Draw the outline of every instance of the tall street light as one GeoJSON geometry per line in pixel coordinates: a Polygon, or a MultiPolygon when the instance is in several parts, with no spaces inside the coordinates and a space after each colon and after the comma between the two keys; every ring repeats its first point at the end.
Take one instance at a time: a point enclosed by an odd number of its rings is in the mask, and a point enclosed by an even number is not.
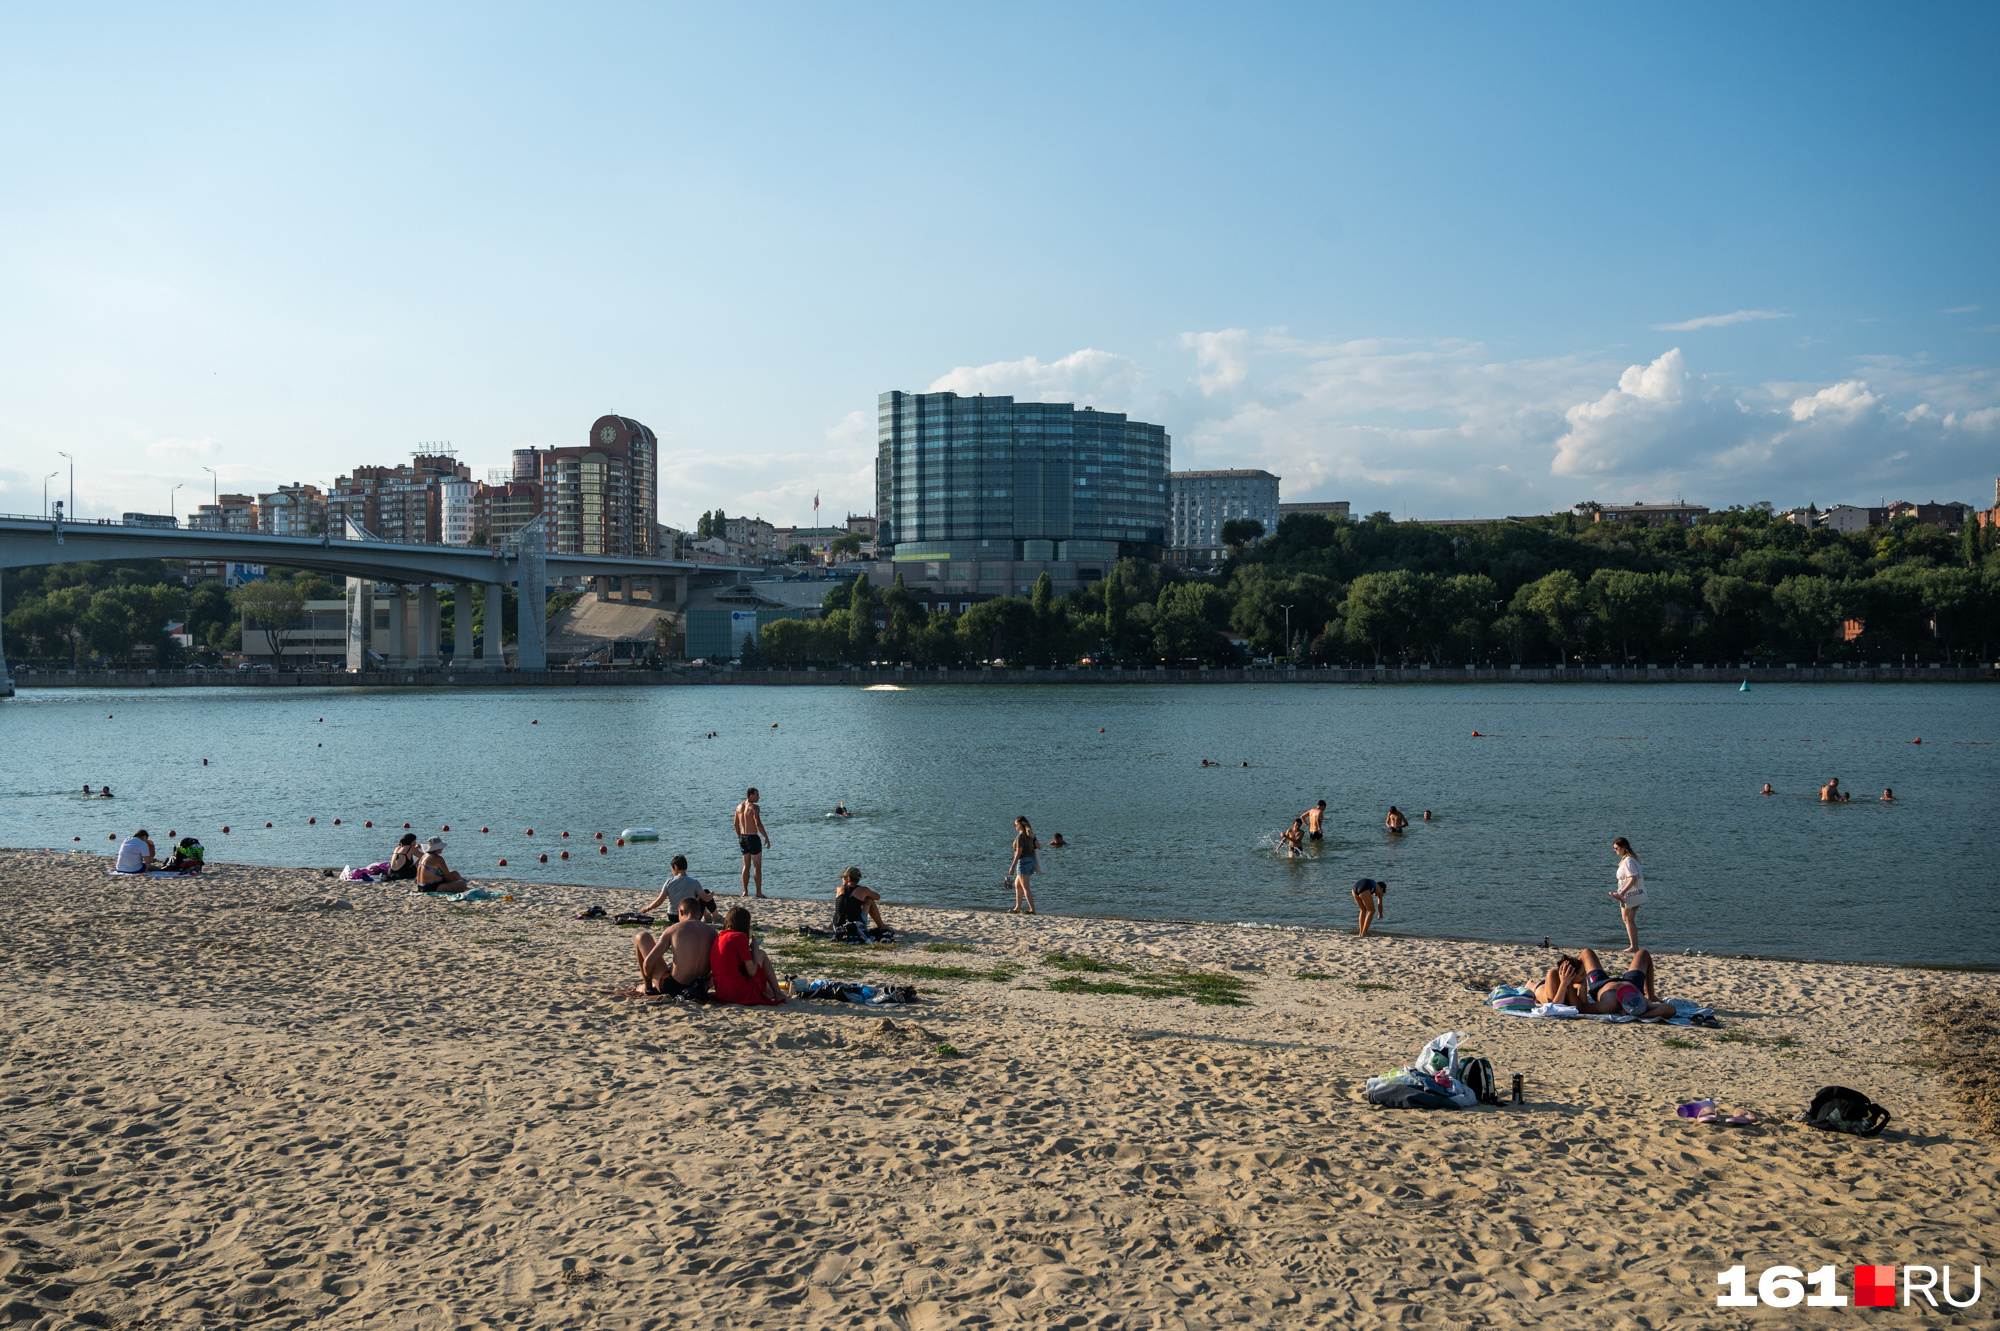
{"type": "Polygon", "coordinates": [[[170,489],[168,511],[168,516],[177,523],[175,512],[177,490],[184,487],[184,483],[175,483],[170,489]]]}
{"type": "Polygon", "coordinates": [[[214,468],[203,465],[202,469],[209,472],[212,478],[212,504],[219,512],[219,478],[214,468]]]}
{"type": "Polygon", "coordinates": [[[62,474],[60,469],[47,474],[44,479],[44,494],[43,517],[49,516],[48,499],[48,481],[62,474]]]}
{"type": "Polygon", "coordinates": [[[1285,611],[1286,635],[1286,658],[1290,659],[1292,652],[1292,641],[1289,626],[1289,617],[1293,604],[1282,604],[1281,608],[1285,611]]]}
{"type": "Polygon", "coordinates": [[[64,451],[58,450],[59,455],[69,460],[69,488],[68,507],[66,511],[66,517],[71,521],[75,521],[74,472],[74,456],[64,451]]]}

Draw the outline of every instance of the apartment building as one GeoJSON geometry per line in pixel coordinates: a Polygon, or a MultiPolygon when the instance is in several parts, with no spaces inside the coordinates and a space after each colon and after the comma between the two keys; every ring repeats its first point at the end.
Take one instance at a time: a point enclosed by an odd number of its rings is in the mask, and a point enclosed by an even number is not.
{"type": "Polygon", "coordinates": [[[405,543],[440,544],[443,538],[443,482],[470,479],[470,469],[446,453],[416,453],[410,463],[394,466],[362,466],[336,480],[326,502],[328,528],[336,538],[346,538],[346,523],[350,518],[377,539],[405,543]]]}

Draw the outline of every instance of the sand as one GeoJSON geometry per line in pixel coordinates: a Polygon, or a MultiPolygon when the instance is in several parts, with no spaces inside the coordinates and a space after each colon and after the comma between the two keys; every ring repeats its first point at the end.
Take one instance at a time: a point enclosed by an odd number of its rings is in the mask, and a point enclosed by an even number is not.
{"type": "MultiPolygon", "coordinates": [[[[1726,1032],[1529,1021],[1485,1010],[1471,985],[1523,977],[1551,954],[1516,946],[891,907],[902,963],[1013,969],[1006,982],[917,980],[922,1003],[890,1013],[816,1002],[753,1011],[603,997],[631,976],[631,932],[570,917],[606,895],[596,889],[495,883],[518,901],[461,906],[306,871],[219,865],[195,881],[108,879],[99,857],[0,853],[4,946],[0,1325],[473,1327],[981,1327],[1435,1326],[1835,1324],[1857,1313],[1715,1309],[1717,1271],[1780,1265],[1869,1262],[1986,1262],[1997,1238],[1995,1152],[1923,1063],[1911,1013],[1921,993],[1994,995],[1994,975],[1662,956],[1662,992],[1713,1004],[1726,1032]],[[1362,1082],[1451,1028],[1526,1086],[1523,1106],[1451,1112],[1379,1111],[1359,1099],[1362,1082]],[[1130,966],[1242,977],[1246,1006],[1049,990],[1057,950],[1130,966]],[[1862,1088],[1897,1116],[1876,1141],[1821,1134],[1785,1120],[1828,1082],[1862,1088]],[[1698,1095],[1756,1109],[1766,1121],[1749,1130],[1688,1126],[1672,1107],[1698,1095]]],[[[767,940],[825,916],[824,903],[759,903],[767,940]]],[[[1981,1305],[1933,1322],[1990,1326],[2000,1303],[1989,1283],[1981,1305]]]]}

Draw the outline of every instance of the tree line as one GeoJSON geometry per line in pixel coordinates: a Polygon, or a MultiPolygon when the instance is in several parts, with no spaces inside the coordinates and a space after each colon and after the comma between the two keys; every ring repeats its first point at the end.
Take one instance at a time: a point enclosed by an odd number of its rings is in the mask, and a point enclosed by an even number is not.
{"type": "Polygon", "coordinates": [[[1567,514],[1473,527],[1435,527],[1374,514],[1359,520],[1288,515],[1268,540],[1254,523],[1230,532],[1239,542],[1217,577],[1196,577],[1169,566],[1120,559],[1104,579],[1057,597],[1045,573],[1030,596],[983,600],[963,615],[924,611],[902,580],[880,590],[860,579],[831,589],[817,619],[768,623],[749,648],[752,661],[772,666],[897,661],[919,665],[1105,663],[1234,663],[1252,654],[1326,665],[1597,664],[1991,660],[2000,626],[2000,560],[1991,529],[1970,522],[1956,534],[1905,517],[1860,534],[1801,528],[1759,505],[1717,511],[1688,526],[1592,522],[1567,514]]]}

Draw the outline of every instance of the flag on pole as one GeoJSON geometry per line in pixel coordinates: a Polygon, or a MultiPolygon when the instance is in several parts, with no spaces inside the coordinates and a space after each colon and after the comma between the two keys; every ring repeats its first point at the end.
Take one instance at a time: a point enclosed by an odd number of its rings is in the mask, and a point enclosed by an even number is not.
{"type": "Polygon", "coordinates": [[[820,506],[820,496],[816,491],[813,505],[816,521],[820,506]]]}

